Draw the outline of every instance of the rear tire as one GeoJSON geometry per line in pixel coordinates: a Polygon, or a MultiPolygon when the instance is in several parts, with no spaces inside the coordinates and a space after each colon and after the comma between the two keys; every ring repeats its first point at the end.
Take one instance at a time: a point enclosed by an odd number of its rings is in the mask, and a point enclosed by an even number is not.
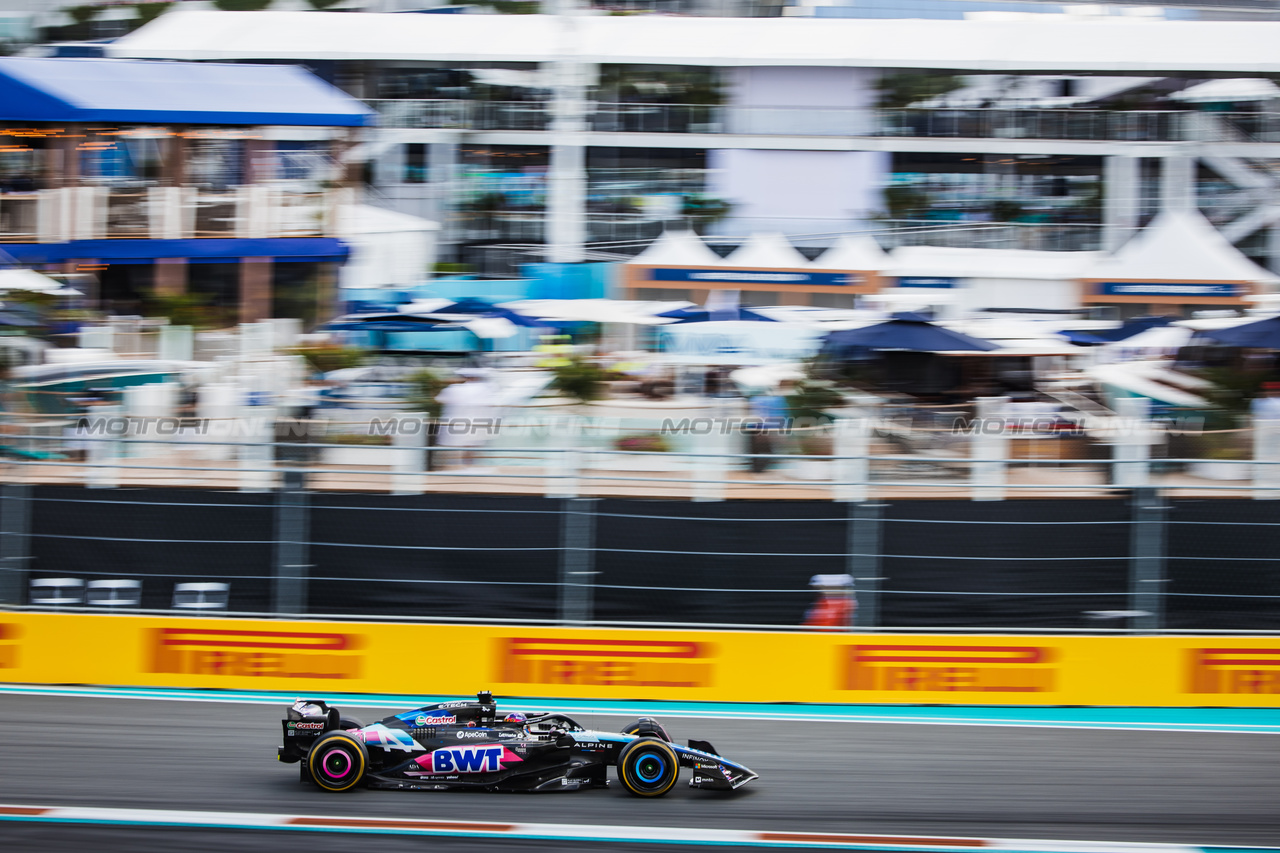
{"type": "Polygon", "coordinates": [[[364,777],[368,764],[368,757],[365,745],[346,732],[333,731],[319,737],[309,751],[306,764],[312,780],[322,789],[333,792],[346,791],[356,786],[364,777]]]}
{"type": "Polygon", "coordinates": [[[340,717],[339,728],[343,730],[348,730],[364,728],[365,724],[357,718],[343,715],[345,716],[340,717]]]}
{"type": "Polygon", "coordinates": [[[642,737],[628,744],[621,752],[617,763],[619,779],[631,794],[643,797],[656,797],[664,795],[675,785],[679,772],[679,760],[674,750],[663,740],[653,737],[642,737]]]}

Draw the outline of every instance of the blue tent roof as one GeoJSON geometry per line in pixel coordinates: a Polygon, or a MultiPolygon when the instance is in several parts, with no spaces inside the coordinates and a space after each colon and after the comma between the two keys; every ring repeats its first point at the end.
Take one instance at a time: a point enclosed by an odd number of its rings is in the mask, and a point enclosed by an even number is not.
{"type": "Polygon", "coordinates": [[[853,348],[880,350],[904,350],[930,352],[961,351],[990,351],[999,349],[998,345],[935,325],[919,314],[906,312],[893,315],[891,320],[867,327],[835,331],[826,335],[824,347],[828,352],[838,354],[853,348]]]}
{"type": "Polygon", "coordinates": [[[300,67],[277,65],[241,65],[84,58],[0,57],[0,120],[13,121],[85,123],[161,123],[225,125],[360,126],[374,124],[374,111],[300,67]]]}
{"type": "Polygon", "coordinates": [[[1222,329],[1201,331],[1198,334],[1228,346],[1244,348],[1269,349],[1280,349],[1280,318],[1271,317],[1259,321],[1222,329]]]}

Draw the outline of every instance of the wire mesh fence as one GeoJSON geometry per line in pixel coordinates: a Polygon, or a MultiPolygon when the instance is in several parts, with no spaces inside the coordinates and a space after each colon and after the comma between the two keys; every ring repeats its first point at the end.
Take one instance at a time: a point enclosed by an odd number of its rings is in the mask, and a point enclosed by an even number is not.
{"type": "Polygon", "coordinates": [[[101,611],[107,598],[116,610],[323,618],[806,630],[806,614],[821,594],[809,585],[814,575],[850,576],[857,604],[848,630],[1125,632],[1280,631],[1280,520],[1274,501],[1170,497],[1148,487],[1096,499],[1058,498],[980,502],[939,497],[857,502],[786,500],[696,502],[631,498],[554,498],[512,495],[415,495],[286,489],[256,492],[153,488],[89,489],[79,486],[12,484],[0,485],[0,602],[9,607],[101,611]],[[83,590],[96,582],[99,595],[92,603],[83,590]]]}

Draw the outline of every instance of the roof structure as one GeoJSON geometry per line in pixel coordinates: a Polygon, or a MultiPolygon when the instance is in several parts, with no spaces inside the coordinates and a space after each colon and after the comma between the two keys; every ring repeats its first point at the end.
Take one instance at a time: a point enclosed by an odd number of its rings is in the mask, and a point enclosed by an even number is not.
{"type": "Polygon", "coordinates": [[[79,123],[145,123],[230,125],[357,126],[374,124],[374,111],[302,68],[290,66],[172,63],[93,58],[0,57],[0,120],[79,123]]]}
{"type": "Polygon", "coordinates": [[[809,260],[796,249],[783,234],[776,232],[770,233],[754,233],[723,260],[724,265],[739,268],[766,269],[790,269],[809,266],[809,260]]]}
{"type": "Polygon", "coordinates": [[[895,248],[890,254],[895,275],[908,277],[999,278],[1026,280],[1068,280],[1081,278],[1083,274],[1101,255],[1096,252],[1059,252],[1043,251],[913,246],[895,248]]]}
{"type": "Polygon", "coordinates": [[[826,66],[941,69],[1010,72],[1104,72],[1110,74],[1175,75],[1182,72],[1255,76],[1280,72],[1280,22],[1154,21],[1113,16],[1087,21],[975,20],[971,21],[761,18],[707,18],[654,16],[428,15],[304,12],[225,12],[173,11],[107,47],[112,56],[192,60],[329,59],[542,62],[552,59],[568,38],[575,44],[575,56],[583,62],[712,66],[826,66]]]}
{"type": "Polygon", "coordinates": [[[893,264],[888,254],[884,252],[874,238],[865,235],[861,236],[844,235],[839,238],[835,244],[810,264],[814,269],[886,272],[893,264]]]}
{"type": "Polygon", "coordinates": [[[1271,283],[1280,282],[1280,278],[1251,261],[1237,249],[1198,212],[1167,212],[1159,215],[1154,221],[1111,256],[1100,259],[1088,268],[1081,277],[1101,281],[1142,282],[1271,283]]]}
{"type": "Polygon", "coordinates": [[[664,232],[642,252],[631,259],[626,263],[659,266],[722,266],[722,259],[701,240],[694,232],[688,230],[664,231],[664,232]]]}

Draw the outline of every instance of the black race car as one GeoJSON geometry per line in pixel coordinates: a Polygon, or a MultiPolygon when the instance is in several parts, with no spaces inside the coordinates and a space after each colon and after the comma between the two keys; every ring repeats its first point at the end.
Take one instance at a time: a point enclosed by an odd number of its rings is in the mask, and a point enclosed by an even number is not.
{"type": "Polygon", "coordinates": [[[319,700],[298,700],[282,722],[284,745],[277,750],[280,762],[300,763],[301,779],[328,791],[347,791],[363,783],[369,787],[432,790],[475,789],[489,791],[566,791],[608,786],[607,767],[616,765],[621,782],[631,794],[648,797],[663,796],[675,785],[681,766],[692,770],[691,787],[730,791],[758,777],[749,768],[720,756],[710,743],[690,739],[688,747],[675,744],[658,721],[643,717],[616,733],[590,731],[562,713],[498,713],[492,694],[482,691],[475,701],[457,701],[428,705],[366,725],[319,700]]]}

